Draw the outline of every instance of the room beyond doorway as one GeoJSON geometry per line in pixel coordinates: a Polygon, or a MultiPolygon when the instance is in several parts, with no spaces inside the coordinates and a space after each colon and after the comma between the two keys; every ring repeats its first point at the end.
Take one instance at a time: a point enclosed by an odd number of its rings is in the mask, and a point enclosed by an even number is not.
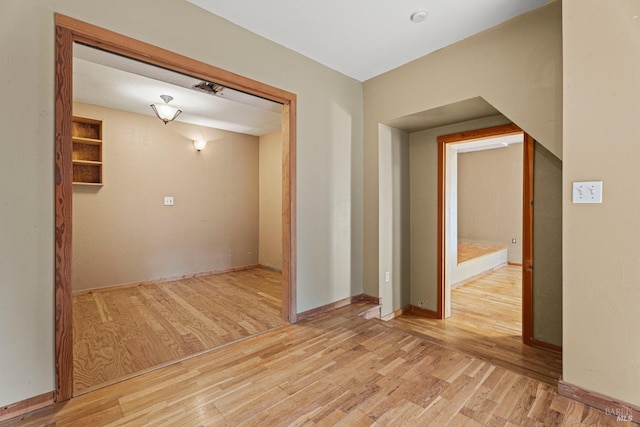
{"type": "Polygon", "coordinates": [[[457,265],[457,189],[457,169],[457,152],[460,148],[477,141],[481,144],[490,145],[489,139],[498,137],[509,138],[515,135],[522,135],[523,148],[522,235],[522,306],[523,342],[528,343],[531,338],[532,318],[531,313],[532,261],[532,185],[533,159],[532,155],[533,139],[515,125],[511,124],[438,137],[438,266],[438,302],[437,317],[443,319],[451,315],[451,289],[453,274],[457,265]]]}
{"type": "Polygon", "coordinates": [[[492,270],[507,263],[517,265],[522,265],[522,215],[523,133],[501,137],[490,138],[451,145],[451,152],[448,158],[448,211],[447,244],[447,259],[450,269],[449,282],[452,287],[492,270]]]}
{"type": "Polygon", "coordinates": [[[296,186],[295,157],[296,131],[296,95],[139,41],[57,14],[56,19],[56,71],[55,168],[56,172],[55,189],[55,225],[56,229],[55,264],[55,348],[56,402],[71,399],[73,392],[73,356],[71,268],[72,222],[71,198],[73,185],[72,162],[72,82],[73,44],[79,42],[176,72],[201,78],[282,104],[282,165],[283,169],[282,188],[282,319],[286,322],[296,322],[296,295],[295,276],[296,230],[295,226],[296,208],[295,190],[296,186]]]}

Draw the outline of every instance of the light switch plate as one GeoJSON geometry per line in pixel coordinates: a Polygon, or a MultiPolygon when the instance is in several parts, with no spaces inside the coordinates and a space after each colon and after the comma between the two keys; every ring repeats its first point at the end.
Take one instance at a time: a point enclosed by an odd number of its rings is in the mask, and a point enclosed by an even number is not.
{"type": "Polygon", "coordinates": [[[174,197],[172,196],[165,196],[164,199],[164,205],[167,206],[173,206],[174,204],[174,197]]]}
{"type": "Polygon", "coordinates": [[[572,199],[573,203],[602,203],[602,181],[591,181],[587,182],[573,182],[572,199]]]}

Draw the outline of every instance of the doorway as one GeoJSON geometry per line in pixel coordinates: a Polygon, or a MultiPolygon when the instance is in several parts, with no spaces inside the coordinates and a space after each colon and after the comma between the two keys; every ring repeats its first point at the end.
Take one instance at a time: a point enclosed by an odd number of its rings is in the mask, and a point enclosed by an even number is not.
{"type": "Polygon", "coordinates": [[[295,145],[296,95],[290,93],[179,55],[61,15],[56,15],[56,110],[55,127],[56,131],[55,146],[55,224],[56,229],[55,264],[55,341],[56,401],[68,400],[73,394],[73,352],[71,267],[72,223],[72,75],[73,45],[77,42],[180,73],[208,81],[213,81],[230,88],[282,104],[282,200],[282,320],[292,323],[296,321],[295,294],[296,285],[295,276],[295,181],[295,145]]]}
{"type": "Polygon", "coordinates": [[[437,318],[444,319],[451,315],[451,287],[460,274],[457,268],[457,255],[458,247],[457,224],[457,153],[467,147],[472,146],[472,142],[477,145],[506,144],[509,139],[522,134],[523,150],[522,223],[522,331],[523,341],[527,344],[531,342],[532,334],[532,208],[533,139],[514,124],[500,126],[438,137],[438,293],[437,318]]]}

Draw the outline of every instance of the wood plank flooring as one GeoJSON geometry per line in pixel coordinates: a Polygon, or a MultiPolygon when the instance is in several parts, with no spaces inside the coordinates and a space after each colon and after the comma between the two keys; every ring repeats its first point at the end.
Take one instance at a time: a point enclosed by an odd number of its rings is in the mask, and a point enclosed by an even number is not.
{"type": "Polygon", "coordinates": [[[341,425],[349,426],[430,425],[436,426],[617,425],[615,417],[558,395],[555,387],[461,352],[438,345],[431,340],[395,327],[393,322],[363,319],[356,314],[368,307],[362,302],[293,325],[289,325],[194,358],[77,397],[66,403],[54,406],[9,422],[9,426],[120,426],[124,425],[183,426],[318,426],[341,425]]]}
{"type": "Polygon", "coordinates": [[[505,266],[493,272],[467,283],[452,290],[452,316],[444,321],[409,315],[402,316],[391,321],[395,327],[420,334],[437,343],[466,353],[555,386],[562,373],[562,355],[554,351],[527,346],[522,343],[522,324],[521,309],[522,301],[521,266],[505,266]]]}
{"type": "Polygon", "coordinates": [[[283,325],[281,314],[281,274],[276,272],[257,268],[248,270],[150,285],[96,292],[73,297],[74,358],[74,394],[177,360],[283,325]]]}
{"type": "Polygon", "coordinates": [[[460,242],[458,245],[458,264],[486,255],[505,249],[504,247],[500,246],[491,245],[483,244],[460,242]]]}

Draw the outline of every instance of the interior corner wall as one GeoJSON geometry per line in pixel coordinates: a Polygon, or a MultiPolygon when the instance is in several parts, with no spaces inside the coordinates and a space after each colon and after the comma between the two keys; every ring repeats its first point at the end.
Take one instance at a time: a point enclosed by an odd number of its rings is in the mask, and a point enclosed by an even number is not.
{"type": "Polygon", "coordinates": [[[282,132],[277,131],[259,137],[259,242],[258,257],[260,265],[280,271],[282,267],[282,132]]]}
{"type": "Polygon", "coordinates": [[[458,241],[493,244],[507,248],[507,261],[513,263],[522,263],[522,205],[523,173],[523,144],[512,144],[507,147],[458,154],[458,241]],[[512,238],[516,238],[516,244],[512,243],[512,238]]]}
{"type": "Polygon", "coordinates": [[[534,146],[534,171],[533,178],[534,182],[533,247],[533,328],[534,339],[562,347],[562,165],[562,161],[536,142],[534,146]]]}
{"type": "Polygon", "coordinates": [[[640,114],[640,56],[637,49],[640,36],[640,3],[636,0],[621,0],[605,3],[595,0],[563,0],[564,97],[563,198],[563,381],[640,407],[640,341],[639,337],[640,265],[640,231],[638,190],[640,149],[638,142],[638,118],[640,114]],[[573,204],[571,200],[572,181],[603,181],[603,204],[573,204]]]}
{"type": "Polygon", "coordinates": [[[0,104],[3,138],[0,164],[0,314],[0,407],[49,392],[54,389],[54,162],[54,79],[55,13],[60,13],[293,93],[297,94],[297,271],[297,311],[304,311],[362,293],[363,151],[363,100],[361,83],[186,2],[170,0],[137,0],[133,2],[91,2],[80,0],[2,0],[0,6],[0,90],[9,102],[0,104]],[[211,40],[225,40],[212,49],[211,40]],[[171,22],[171,31],[166,31],[166,22],[171,22]]]}
{"type": "Polygon", "coordinates": [[[409,178],[409,133],[380,124],[379,156],[380,162],[380,204],[379,208],[380,216],[380,271],[378,276],[379,284],[379,295],[382,307],[381,311],[382,317],[409,304],[410,286],[410,222],[409,213],[410,209],[409,200],[410,187],[409,178]]]}
{"type": "Polygon", "coordinates": [[[258,263],[258,137],[174,121],[167,126],[155,117],[131,113],[87,104],[73,103],[73,115],[102,120],[103,138],[103,187],[73,185],[73,241],[72,284],[75,291],[143,281],[169,279],[258,263]],[[191,142],[196,139],[208,140],[206,148],[198,153],[191,142]],[[175,205],[163,206],[163,196],[173,196],[175,205]]]}
{"type": "Polygon", "coordinates": [[[434,311],[437,310],[438,275],[437,270],[438,248],[437,240],[438,230],[438,148],[437,137],[444,135],[508,124],[509,120],[501,115],[487,118],[459,123],[411,133],[409,135],[409,143],[410,153],[409,157],[410,219],[410,304],[434,311]]]}
{"type": "Polygon", "coordinates": [[[378,123],[387,123],[395,119],[480,96],[557,156],[562,158],[562,63],[561,2],[553,2],[547,5],[364,82],[364,246],[364,287],[366,293],[376,292],[378,284],[378,123]]]}

